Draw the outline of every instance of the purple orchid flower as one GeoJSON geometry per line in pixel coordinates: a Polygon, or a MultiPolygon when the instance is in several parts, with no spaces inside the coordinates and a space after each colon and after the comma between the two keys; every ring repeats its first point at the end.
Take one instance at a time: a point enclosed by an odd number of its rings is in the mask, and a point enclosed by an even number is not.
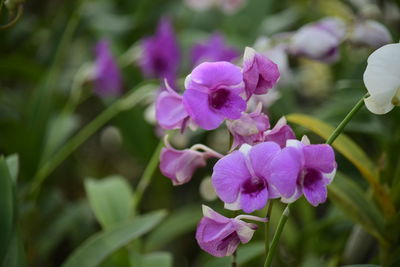
{"type": "Polygon", "coordinates": [[[229,62],[222,61],[220,62],[206,62],[201,64],[195,68],[185,81],[185,91],[183,95],[183,103],[188,114],[195,123],[206,130],[216,129],[226,118],[231,119],[239,119],[242,113],[246,108],[246,103],[240,95],[244,91],[241,69],[229,62]]]}
{"type": "MultiPolygon", "coordinates": [[[[203,214],[204,216],[198,224],[196,234],[196,239],[200,247],[205,251],[214,256],[219,257],[229,256],[234,253],[240,243],[248,243],[251,239],[258,226],[254,224],[245,222],[240,220],[240,216],[232,219],[223,216],[208,207],[203,205],[203,214]]],[[[253,216],[248,216],[248,219],[255,219],[261,221],[266,221],[261,218],[253,216]]]]}
{"type": "Polygon", "coordinates": [[[243,113],[241,117],[237,120],[229,121],[226,122],[228,129],[233,137],[233,143],[231,149],[231,151],[237,147],[241,146],[242,144],[246,144],[253,145],[264,141],[264,133],[270,126],[269,120],[268,116],[261,112],[262,105],[258,105],[257,110],[251,113],[243,113]]]}
{"type": "Polygon", "coordinates": [[[292,36],[288,51],[293,54],[298,56],[302,56],[327,63],[331,63],[337,61],[339,58],[339,46],[345,35],[345,25],[343,21],[337,18],[326,18],[315,23],[306,25],[301,28],[292,36]]]}
{"type": "Polygon", "coordinates": [[[282,117],[276,124],[272,130],[270,130],[266,131],[264,137],[264,141],[269,141],[276,142],[283,149],[286,145],[287,140],[292,139],[296,139],[296,137],[292,129],[287,123],[285,117],[282,117]]]}
{"type": "Polygon", "coordinates": [[[162,148],[160,155],[160,169],[162,174],[168,178],[172,180],[173,185],[181,185],[186,183],[190,181],[194,173],[198,168],[206,166],[206,159],[213,157],[220,158],[224,157],[217,152],[203,145],[199,144],[194,145],[189,149],[179,150],[175,149],[169,144],[168,140],[168,136],[166,136],[164,142],[166,147],[162,148]]]}
{"type": "Polygon", "coordinates": [[[95,48],[96,59],[95,68],[95,72],[94,85],[95,83],[94,91],[96,94],[102,97],[117,96],[121,94],[122,88],[122,79],[120,71],[116,62],[111,52],[108,41],[104,40],[98,42],[95,48]]]}
{"type": "Polygon", "coordinates": [[[311,205],[316,206],[326,201],[327,197],[327,187],[332,181],[335,175],[337,166],[333,149],[330,145],[324,144],[310,145],[308,139],[305,139],[308,141],[288,140],[287,145],[287,149],[292,149],[293,147],[296,151],[291,150],[291,153],[297,154],[301,159],[299,166],[293,166],[293,169],[298,168],[298,172],[296,184],[296,189],[293,195],[289,197],[283,197],[281,201],[289,203],[293,202],[299,198],[303,193],[307,200],[311,205]]]}
{"type": "Polygon", "coordinates": [[[242,145],[240,149],[224,157],[217,162],[214,167],[212,177],[212,182],[218,196],[221,200],[225,202],[225,208],[235,210],[242,209],[245,213],[250,213],[255,210],[262,209],[267,203],[268,199],[283,196],[291,196],[295,193],[296,181],[298,168],[290,168],[293,166],[297,166],[299,158],[291,156],[286,150],[282,150],[276,142],[263,142],[252,147],[246,144],[242,145]]]}
{"type": "Polygon", "coordinates": [[[193,47],[192,52],[192,64],[195,66],[201,63],[206,62],[226,61],[231,62],[239,56],[239,54],[237,50],[233,48],[226,45],[224,39],[222,35],[218,33],[214,33],[206,43],[202,44],[198,44],[193,47]]]}
{"type": "Polygon", "coordinates": [[[162,128],[167,129],[184,129],[189,119],[189,116],[184,107],[183,102],[183,97],[170,87],[167,81],[165,79],[165,89],[158,96],[156,102],[156,117],[157,121],[162,128]]]}
{"type": "Polygon", "coordinates": [[[245,86],[245,90],[248,98],[253,94],[263,94],[267,93],[269,89],[273,88],[277,82],[280,76],[279,70],[277,65],[265,56],[256,52],[255,50],[249,47],[246,47],[244,55],[243,66],[243,77],[245,86]]]}
{"type": "Polygon", "coordinates": [[[173,185],[179,185],[184,184],[190,181],[193,175],[197,168],[203,167],[206,165],[206,161],[204,153],[189,149],[177,150],[169,146],[161,149],[160,158],[160,169],[162,174],[168,178],[172,180],[173,185]]]}
{"type": "Polygon", "coordinates": [[[167,79],[170,84],[174,84],[180,60],[180,50],[175,37],[173,29],[169,20],[164,17],[159,23],[156,34],[154,36],[146,38],[142,41],[142,50],[143,48],[142,56],[140,60],[140,65],[144,74],[148,77],[155,77],[163,79],[167,79]]]}

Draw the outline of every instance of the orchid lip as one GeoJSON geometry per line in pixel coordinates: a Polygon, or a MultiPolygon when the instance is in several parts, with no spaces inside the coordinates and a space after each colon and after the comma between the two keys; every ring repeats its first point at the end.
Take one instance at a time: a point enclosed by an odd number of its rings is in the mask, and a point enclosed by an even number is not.
{"type": "Polygon", "coordinates": [[[223,89],[219,89],[214,92],[211,93],[209,98],[209,102],[211,106],[215,109],[220,109],[224,106],[225,106],[229,98],[230,93],[227,89],[221,88],[223,89]]]}

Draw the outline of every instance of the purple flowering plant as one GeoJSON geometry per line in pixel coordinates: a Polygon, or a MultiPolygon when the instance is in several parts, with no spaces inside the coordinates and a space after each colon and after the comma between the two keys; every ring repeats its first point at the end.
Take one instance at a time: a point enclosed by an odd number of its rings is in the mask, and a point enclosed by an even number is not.
{"type": "Polygon", "coordinates": [[[301,1],[193,0],[169,1],[42,1],[40,8],[23,0],[0,0],[0,29],[2,58],[0,65],[0,266],[61,266],[65,267],[122,266],[218,266],[223,267],[346,266],[400,267],[400,119],[400,45],[399,41],[400,1],[339,0],[301,1]]]}
{"type": "MultiPolygon", "coordinates": [[[[268,224],[273,200],[288,204],[282,216],[284,222],[289,214],[289,206],[302,196],[314,207],[326,202],[328,193],[327,188],[334,178],[337,167],[334,151],[330,145],[335,137],[330,138],[326,144],[311,144],[305,135],[300,142],[296,138],[295,134],[283,116],[272,128],[267,114],[263,113],[263,107],[261,101],[253,111],[247,104],[253,97],[267,93],[278,81],[280,76],[278,67],[272,60],[248,47],[245,51],[243,65],[239,66],[226,61],[206,62],[197,65],[185,79],[185,91],[181,95],[167,86],[167,90],[161,93],[157,101],[156,111],[159,125],[167,130],[179,129],[183,132],[188,121],[204,130],[214,130],[223,126],[228,129],[232,140],[230,149],[223,155],[202,144],[196,144],[188,149],[179,150],[172,148],[167,139],[160,153],[160,170],[175,186],[190,182],[197,169],[207,166],[206,158],[213,157],[217,159],[211,173],[211,182],[217,196],[224,204],[224,209],[235,211],[236,217],[228,218],[203,205],[203,217],[197,226],[196,239],[201,249],[214,256],[221,257],[233,255],[240,244],[249,243],[258,225],[242,221],[247,220],[268,224]],[[260,211],[270,206],[268,214],[261,217],[248,214],[260,211]]],[[[267,257],[265,266],[269,266],[277,245],[266,240],[267,257]]],[[[279,230],[274,241],[278,240],[280,235],[279,230]]]]}
{"type": "MultiPolygon", "coordinates": [[[[270,266],[281,232],[288,217],[291,205],[303,196],[308,203],[315,207],[325,202],[328,197],[328,188],[335,176],[337,167],[334,150],[331,145],[349,119],[345,117],[344,124],[339,126],[325,144],[311,144],[305,135],[300,141],[284,116],[271,126],[267,108],[274,100],[262,99],[279,91],[278,84],[281,77],[289,72],[288,55],[308,58],[326,63],[339,61],[339,47],[344,41],[361,40],[366,35],[363,25],[359,23],[352,34],[348,35],[348,25],[340,19],[331,17],[303,26],[296,32],[279,34],[271,38],[260,52],[246,46],[241,64],[237,64],[238,52],[225,44],[223,36],[217,33],[211,36],[207,42],[193,46],[191,53],[193,68],[184,80],[183,92],[178,89],[178,73],[181,52],[170,20],[166,18],[161,19],[155,35],[142,39],[139,65],[146,77],[159,79],[164,82],[156,95],[154,105],[156,122],[165,132],[164,144],[159,153],[159,167],[162,174],[169,179],[174,186],[180,186],[190,182],[199,168],[206,168],[214,157],[214,165],[210,174],[212,187],[224,208],[235,213],[233,218],[226,217],[203,205],[203,217],[197,226],[196,239],[201,249],[216,257],[233,256],[234,263],[237,246],[250,242],[260,223],[265,223],[268,230],[273,201],[287,205],[283,212],[276,233],[271,243],[268,236],[265,241],[266,255],[265,266],[270,266]],[[188,148],[180,149],[174,148],[170,143],[169,133],[177,129],[180,135],[198,129],[205,131],[217,131],[222,128],[227,129],[230,146],[223,154],[203,144],[195,144],[188,148]],[[244,220],[254,221],[259,224],[245,222],[244,220]],[[267,214],[261,214],[267,208],[267,214]]],[[[98,83],[97,91],[102,91],[101,86],[120,87],[120,75],[106,43],[102,41],[97,48],[98,83]]],[[[381,26],[368,22],[376,30],[376,34],[364,40],[364,44],[383,44],[391,39],[381,26]]]]}

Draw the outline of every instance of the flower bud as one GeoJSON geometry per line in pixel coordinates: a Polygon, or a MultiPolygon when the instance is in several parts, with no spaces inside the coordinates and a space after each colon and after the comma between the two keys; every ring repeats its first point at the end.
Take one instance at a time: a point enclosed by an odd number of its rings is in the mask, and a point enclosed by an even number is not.
{"type": "Polygon", "coordinates": [[[227,121],[227,126],[234,139],[231,149],[232,150],[239,146],[246,143],[252,145],[263,141],[264,137],[264,133],[270,126],[269,120],[268,116],[261,112],[261,105],[259,105],[259,109],[257,111],[250,113],[243,113],[241,117],[237,120],[231,121],[227,121]]]}
{"type": "Polygon", "coordinates": [[[248,97],[249,97],[253,94],[264,94],[276,84],[280,76],[279,70],[277,65],[265,56],[258,53],[253,49],[247,46],[244,53],[243,66],[243,78],[245,85],[245,90],[248,97]]]}
{"type": "Polygon", "coordinates": [[[193,175],[197,168],[206,166],[205,153],[189,149],[177,150],[173,148],[168,145],[168,146],[162,149],[160,155],[160,169],[162,174],[168,178],[172,180],[173,185],[179,185],[184,184],[190,181],[193,175]]]}
{"type": "Polygon", "coordinates": [[[110,50],[108,41],[104,40],[98,42],[95,48],[96,58],[94,80],[95,78],[95,86],[94,90],[96,94],[103,97],[116,96],[121,95],[122,85],[122,79],[120,71],[115,60],[112,55],[110,50]]]}

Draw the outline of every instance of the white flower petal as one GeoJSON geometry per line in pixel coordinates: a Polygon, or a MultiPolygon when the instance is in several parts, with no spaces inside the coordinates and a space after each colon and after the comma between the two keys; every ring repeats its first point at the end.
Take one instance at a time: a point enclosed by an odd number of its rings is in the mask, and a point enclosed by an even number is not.
{"type": "Polygon", "coordinates": [[[400,87],[400,43],[392,44],[386,45],[373,52],[368,59],[368,65],[364,73],[364,82],[367,89],[370,94],[369,98],[365,99],[365,104],[370,111],[377,114],[384,114],[390,111],[393,107],[392,100],[396,93],[400,87]]]}

